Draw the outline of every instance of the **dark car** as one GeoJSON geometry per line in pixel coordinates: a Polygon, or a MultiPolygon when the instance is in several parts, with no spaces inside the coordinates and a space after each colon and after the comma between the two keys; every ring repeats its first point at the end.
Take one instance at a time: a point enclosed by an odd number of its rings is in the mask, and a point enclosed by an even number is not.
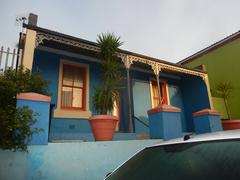
{"type": "Polygon", "coordinates": [[[229,131],[212,133],[196,136],[189,139],[185,137],[185,140],[174,140],[157,145],[145,148],[136,154],[122,165],[105,178],[107,180],[150,180],[154,179],[165,180],[185,180],[189,179],[194,180],[218,180],[222,179],[231,180],[240,180],[240,130],[235,131],[229,131]]]}

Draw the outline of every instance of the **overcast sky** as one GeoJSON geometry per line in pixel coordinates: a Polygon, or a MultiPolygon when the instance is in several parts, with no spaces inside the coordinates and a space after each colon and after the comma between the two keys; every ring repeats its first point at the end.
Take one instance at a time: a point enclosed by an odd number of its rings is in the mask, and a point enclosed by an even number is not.
{"type": "Polygon", "coordinates": [[[96,40],[97,35],[103,32],[113,32],[117,35],[121,36],[121,39],[124,43],[122,48],[127,50],[173,62],[177,62],[227,36],[235,32],[240,30],[240,0],[78,0],[4,0],[0,0],[0,15],[1,19],[0,38],[0,45],[13,47],[18,42],[18,33],[21,29],[21,26],[16,26],[15,19],[18,16],[24,15],[31,12],[38,15],[38,26],[92,41],[96,40]]]}

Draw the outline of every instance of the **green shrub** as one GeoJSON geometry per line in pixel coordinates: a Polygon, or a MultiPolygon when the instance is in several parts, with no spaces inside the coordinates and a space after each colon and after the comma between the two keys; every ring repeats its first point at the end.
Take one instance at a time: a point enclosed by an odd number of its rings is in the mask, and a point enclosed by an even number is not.
{"type": "Polygon", "coordinates": [[[16,94],[23,92],[34,92],[48,95],[46,89],[48,82],[42,79],[39,72],[33,73],[29,70],[23,67],[20,67],[17,72],[12,69],[8,69],[2,74],[0,74],[0,148],[5,149],[26,151],[28,143],[31,139],[32,134],[40,131],[40,129],[31,129],[30,127],[36,123],[36,120],[33,118],[38,114],[31,111],[28,107],[24,107],[16,108],[16,94]]]}

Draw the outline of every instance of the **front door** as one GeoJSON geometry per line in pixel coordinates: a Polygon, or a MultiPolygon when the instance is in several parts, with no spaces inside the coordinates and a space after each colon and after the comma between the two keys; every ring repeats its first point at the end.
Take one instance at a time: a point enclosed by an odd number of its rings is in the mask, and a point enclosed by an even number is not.
{"type": "MultiPolygon", "coordinates": [[[[147,112],[151,107],[151,100],[150,93],[149,82],[147,81],[143,81],[133,80],[133,84],[132,82],[133,88],[133,100],[134,112],[134,116],[136,117],[147,124],[148,124],[148,116],[147,112]]],[[[134,121],[135,123],[135,129],[136,133],[144,133],[148,134],[149,132],[149,128],[145,126],[141,123],[135,119],[134,121]]]]}

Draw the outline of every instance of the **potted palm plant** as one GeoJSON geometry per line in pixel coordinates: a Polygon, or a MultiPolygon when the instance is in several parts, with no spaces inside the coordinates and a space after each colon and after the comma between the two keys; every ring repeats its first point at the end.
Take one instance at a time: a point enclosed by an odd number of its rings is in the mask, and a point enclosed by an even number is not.
{"type": "Polygon", "coordinates": [[[228,119],[232,119],[231,116],[230,110],[229,109],[228,100],[231,94],[233,88],[231,83],[226,81],[220,81],[222,82],[218,82],[216,85],[216,89],[215,87],[216,94],[220,97],[223,98],[225,109],[226,107],[226,111],[227,113],[228,119]]]}
{"type": "Polygon", "coordinates": [[[226,110],[228,118],[226,120],[222,120],[223,129],[226,130],[236,129],[240,129],[240,120],[232,120],[231,112],[230,111],[228,101],[231,96],[231,95],[233,88],[232,84],[230,82],[226,81],[221,81],[216,84],[216,88],[215,89],[216,93],[219,97],[223,98],[225,109],[226,107],[226,110]]]}
{"type": "Polygon", "coordinates": [[[112,140],[113,134],[114,133],[117,121],[118,120],[116,116],[110,115],[114,107],[114,102],[118,102],[118,89],[121,78],[121,73],[119,68],[119,64],[117,62],[118,57],[117,56],[118,50],[121,45],[120,38],[116,36],[112,33],[105,33],[107,34],[102,34],[98,36],[97,42],[100,49],[100,57],[102,61],[101,65],[102,77],[102,83],[99,87],[95,87],[95,93],[93,97],[93,109],[100,115],[95,115],[90,117],[90,124],[96,141],[101,141],[112,140]]]}

